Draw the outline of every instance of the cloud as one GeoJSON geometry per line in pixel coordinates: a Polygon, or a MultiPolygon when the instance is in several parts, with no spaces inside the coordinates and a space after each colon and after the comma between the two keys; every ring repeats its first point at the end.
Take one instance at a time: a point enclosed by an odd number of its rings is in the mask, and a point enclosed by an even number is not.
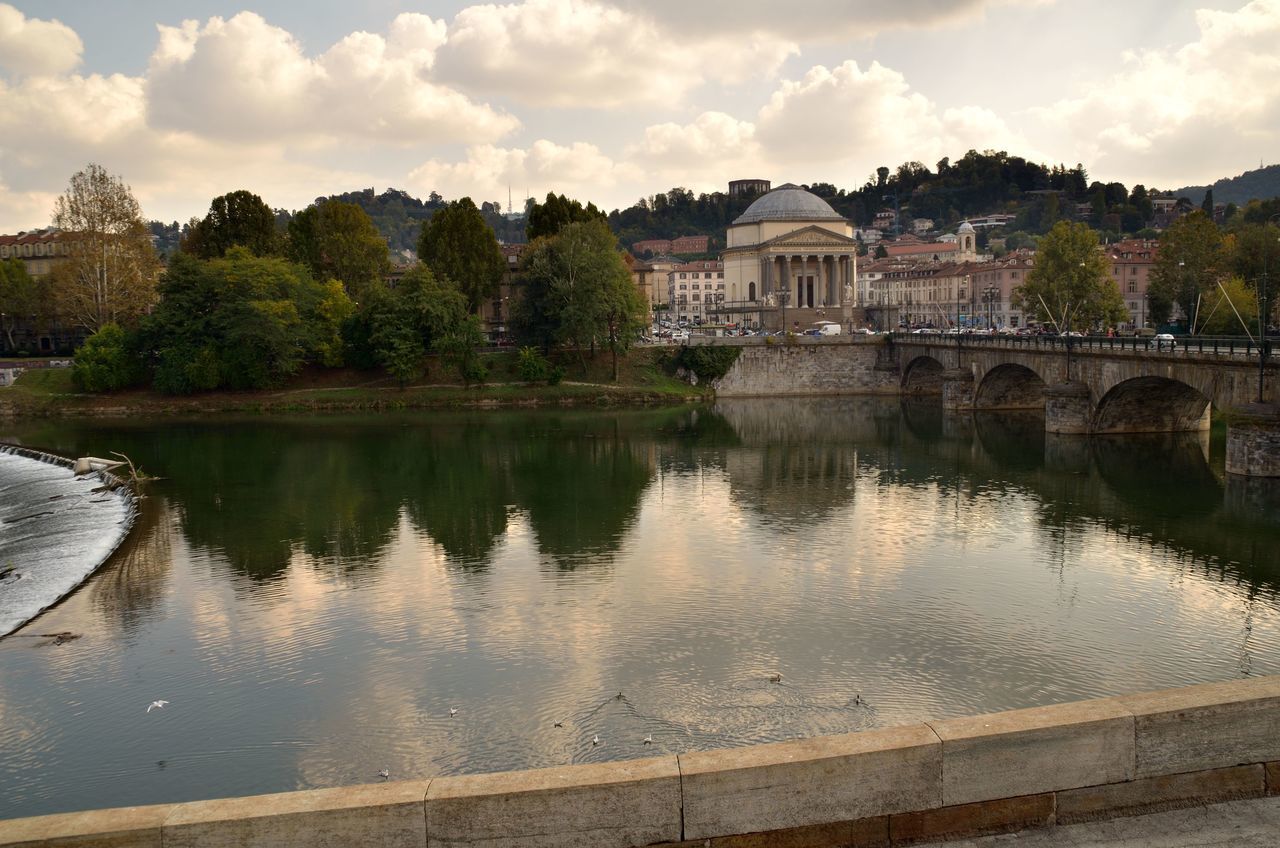
{"type": "Polygon", "coordinates": [[[0,69],[20,76],[63,73],[73,69],[80,63],[83,45],[75,31],[56,20],[47,21],[25,17],[23,13],[9,4],[0,3],[0,69]]]}
{"type": "Polygon", "coordinates": [[[705,36],[709,33],[769,32],[777,37],[807,42],[819,42],[871,36],[888,30],[936,28],[953,25],[981,17],[991,8],[1012,5],[1042,5],[1053,0],[893,0],[819,0],[790,4],[781,10],[776,0],[613,0],[616,5],[648,20],[674,22],[673,28],[705,36]]]}
{"type": "Polygon", "coordinates": [[[470,6],[460,11],[449,28],[448,39],[439,52],[440,77],[472,91],[500,93],[526,103],[555,107],[610,108],[639,104],[678,104],[694,89],[708,81],[737,82],[759,76],[770,76],[797,48],[790,40],[778,38],[766,31],[746,38],[703,32],[694,33],[596,0],[528,0],[519,4],[470,6]]]}
{"type": "Polygon", "coordinates": [[[632,164],[616,162],[590,143],[576,142],[564,146],[542,138],[525,149],[480,145],[468,149],[466,159],[455,163],[431,159],[410,172],[410,188],[424,194],[434,190],[447,197],[470,196],[474,198],[497,197],[504,195],[509,187],[521,192],[528,190],[535,198],[551,191],[585,199],[598,198],[605,192],[638,182],[642,172],[632,164]]]}
{"type": "Polygon", "coordinates": [[[1174,188],[1200,180],[1210,180],[1239,171],[1243,154],[1267,155],[1280,148],[1280,50],[1280,0],[1254,0],[1236,11],[1197,10],[1198,39],[1177,49],[1136,51],[1126,55],[1124,69],[1090,91],[1030,111],[1046,138],[1055,138],[1070,150],[1067,159],[1087,163],[1091,171],[1119,179],[1174,188]]]}
{"type": "Polygon", "coordinates": [[[248,11],[226,20],[215,16],[204,23],[185,21],[181,27],[159,26],[160,38],[148,71],[149,120],[158,128],[197,132],[206,137],[258,141],[293,135],[330,139],[346,137],[373,138],[386,143],[413,144],[497,139],[518,127],[516,118],[425,78],[445,37],[444,24],[421,15],[404,14],[394,20],[388,37],[362,32],[350,34],[319,57],[307,57],[293,35],[248,11]]]}

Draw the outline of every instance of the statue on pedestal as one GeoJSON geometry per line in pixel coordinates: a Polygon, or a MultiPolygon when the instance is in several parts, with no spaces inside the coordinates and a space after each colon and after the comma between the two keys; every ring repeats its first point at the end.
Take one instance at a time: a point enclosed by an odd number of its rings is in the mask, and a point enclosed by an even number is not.
{"type": "Polygon", "coordinates": [[[853,288],[851,284],[846,283],[843,288],[842,296],[843,294],[842,304],[851,304],[853,301],[853,288]]]}

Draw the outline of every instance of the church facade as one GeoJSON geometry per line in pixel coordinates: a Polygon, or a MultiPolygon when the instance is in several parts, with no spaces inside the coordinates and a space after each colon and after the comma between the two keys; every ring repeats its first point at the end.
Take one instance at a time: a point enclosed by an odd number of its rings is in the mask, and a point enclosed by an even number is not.
{"type": "Polygon", "coordinates": [[[824,309],[851,305],[857,274],[857,247],[852,223],[838,214],[821,198],[793,184],[784,184],[757,199],[729,226],[723,257],[727,302],[767,313],[776,308],[824,309]]]}

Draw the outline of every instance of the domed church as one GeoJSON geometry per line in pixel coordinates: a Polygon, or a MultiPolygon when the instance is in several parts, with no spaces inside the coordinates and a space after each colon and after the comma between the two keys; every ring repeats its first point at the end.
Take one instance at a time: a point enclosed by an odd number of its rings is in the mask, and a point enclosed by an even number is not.
{"type": "MultiPolygon", "coordinates": [[[[851,305],[857,273],[857,243],[853,236],[853,225],[819,197],[789,182],[759,197],[729,226],[723,258],[727,301],[743,311],[759,312],[765,324],[778,326],[778,319],[769,316],[780,308],[822,310],[851,305]]],[[[810,316],[799,312],[795,319],[804,322],[810,316]]],[[[827,316],[840,321],[839,312],[827,316]]]]}

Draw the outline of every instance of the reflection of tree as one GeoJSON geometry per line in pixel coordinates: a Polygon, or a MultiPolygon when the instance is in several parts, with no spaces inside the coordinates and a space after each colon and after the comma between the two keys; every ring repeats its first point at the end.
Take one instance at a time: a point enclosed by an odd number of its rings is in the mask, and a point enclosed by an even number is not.
{"type": "Polygon", "coordinates": [[[758,514],[763,522],[790,532],[809,528],[853,501],[857,451],[852,445],[844,447],[821,444],[806,446],[777,446],[730,451],[725,459],[733,500],[758,514]]]}
{"type": "Polygon", "coordinates": [[[554,433],[519,444],[513,464],[513,480],[518,502],[527,513],[542,552],[552,558],[560,568],[572,568],[617,550],[624,535],[635,519],[640,497],[652,477],[654,465],[651,452],[634,434],[618,426],[621,422],[615,419],[559,419],[554,433]]]}
{"type": "Polygon", "coordinates": [[[91,584],[93,605],[103,614],[104,621],[111,625],[117,624],[128,633],[147,621],[160,600],[170,568],[174,517],[167,501],[162,498],[144,498],[140,502],[135,524],[130,534],[91,584]]]}

